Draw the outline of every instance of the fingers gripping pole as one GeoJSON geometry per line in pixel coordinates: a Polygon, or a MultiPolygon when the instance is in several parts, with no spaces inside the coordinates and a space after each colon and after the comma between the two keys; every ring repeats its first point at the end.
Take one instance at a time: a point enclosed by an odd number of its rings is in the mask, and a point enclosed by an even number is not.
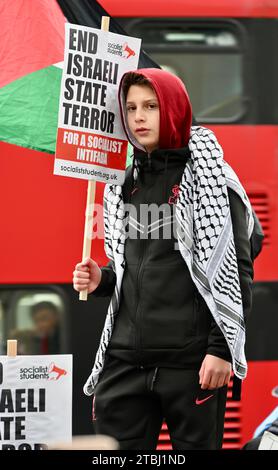
{"type": "MultiPolygon", "coordinates": [[[[87,197],[85,217],[85,222],[83,243],[83,247],[82,260],[83,261],[88,257],[90,257],[91,251],[91,239],[93,223],[94,204],[95,196],[95,190],[96,182],[92,180],[88,180],[87,197]]],[[[101,25],[101,29],[105,31],[109,31],[110,17],[104,16],[103,15],[101,25]]],[[[79,300],[87,301],[88,289],[79,292],[79,300]]]]}
{"type": "MultiPolygon", "coordinates": [[[[95,190],[96,182],[89,179],[87,190],[87,197],[85,217],[85,223],[84,232],[83,245],[82,262],[88,257],[90,257],[91,251],[91,238],[93,223],[94,204],[95,196],[95,190]]],[[[88,289],[79,292],[79,300],[87,301],[88,289]]]]}

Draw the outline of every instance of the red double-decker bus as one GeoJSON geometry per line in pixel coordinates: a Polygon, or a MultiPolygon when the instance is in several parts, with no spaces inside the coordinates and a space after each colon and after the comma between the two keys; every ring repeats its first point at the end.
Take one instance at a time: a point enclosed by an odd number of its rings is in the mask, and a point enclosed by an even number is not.
{"type": "MultiPolygon", "coordinates": [[[[101,4],[119,23],[128,35],[142,38],[142,47],[156,63],[179,76],[188,88],[197,122],[214,130],[224,150],[225,158],[235,170],[246,190],[265,232],[264,248],[255,263],[255,280],[253,290],[253,307],[248,324],[246,349],[249,368],[248,377],[244,380],[241,402],[234,402],[228,398],[223,449],[239,449],[251,436],[258,425],[278,404],[271,391],[278,385],[278,350],[277,343],[278,321],[278,123],[278,58],[276,47],[278,40],[278,2],[274,0],[213,0],[208,1],[180,0],[141,0],[137,2],[102,0],[101,4]]],[[[2,346],[8,337],[17,336],[25,353],[33,353],[27,337],[32,326],[31,306],[42,301],[53,303],[59,310],[60,336],[55,345],[57,352],[74,354],[74,389],[73,430],[75,435],[92,433],[91,412],[91,400],[83,396],[82,387],[90,371],[99,342],[109,300],[90,297],[87,302],[80,302],[72,286],[72,272],[76,263],[81,259],[87,181],[53,175],[54,156],[0,142],[1,163],[0,180],[2,222],[0,236],[1,263],[0,280],[0,337],[2,346]]],[[[92,257],[102,265],[107,263],[102,240],[95,240],[92,246],[92,257]]],[[[172,449],[165,422],[160,433],[158,449],[172,449]]],[[[96,202],[102,203],[104,184],[97,183],[96,202]]],[[[68,20],[74,22],[69,13],[68,20]]]]}

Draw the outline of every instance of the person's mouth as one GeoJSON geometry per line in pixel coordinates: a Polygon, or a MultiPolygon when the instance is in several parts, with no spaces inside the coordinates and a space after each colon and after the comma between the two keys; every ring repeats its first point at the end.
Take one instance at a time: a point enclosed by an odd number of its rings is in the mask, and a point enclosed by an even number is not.
{"type": "Polygon", "coordinates": [[[136,131],[136,133],[140,135],[144,135],[148,133],[149,131],[149,129],[141,127],[142,128],[137,128],[136,131]]]}

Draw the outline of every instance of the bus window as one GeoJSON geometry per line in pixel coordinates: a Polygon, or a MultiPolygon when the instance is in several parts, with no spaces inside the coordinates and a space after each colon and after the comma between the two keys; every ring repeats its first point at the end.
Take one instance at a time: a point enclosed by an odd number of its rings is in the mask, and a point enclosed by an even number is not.
{"type": "Polygon", "coordinates": [[[233,23],[225,25],[209,25],[181,22],[173,23],[156,22],[132,23],[132,35],[142,37],[144,50],[163,68],[175,74],[181,78],[187,87],[193,106],[195,118],[200,122],[231,122],[239,119],[244,112],[242,50],[239,31],[234,27],[233,23]]]}
{"type": "Polygon", "coordinates": [[[64,346],[63,329],[64,319],[64,305],[61,297],[58,293],[49,291],[20,290],[14,291],[0,291],[0,334],[5,345],[7,339],[18,339],[18,354],[58,354],[63,352],[64,346]]]}

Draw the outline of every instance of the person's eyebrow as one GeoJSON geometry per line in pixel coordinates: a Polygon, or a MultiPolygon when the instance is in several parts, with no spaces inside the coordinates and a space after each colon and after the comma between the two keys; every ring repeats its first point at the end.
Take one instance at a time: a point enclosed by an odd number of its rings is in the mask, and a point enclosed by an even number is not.
{"type": "MultiPolygon", "coordinates": [[[[153,99],[149,99],[142,101],[145,103],[154,101],[158,102],[157,98],[151,98],[153,99]]],[[[132,101],[128,101],[126,102],[127,106],[129,104],[134,104],[134,102],[132,101]]]]}

